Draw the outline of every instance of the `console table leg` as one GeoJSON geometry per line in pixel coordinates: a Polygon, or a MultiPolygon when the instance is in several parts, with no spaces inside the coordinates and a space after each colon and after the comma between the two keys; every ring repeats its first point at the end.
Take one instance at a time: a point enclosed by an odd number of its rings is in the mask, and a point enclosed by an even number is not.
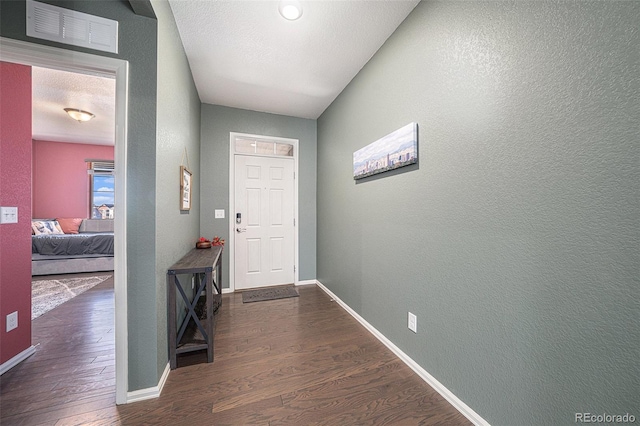
{"type": "Polygon", "coordinates": [[[214,331],[213,324],[214,320],[213,315],[213,276],[211,270],[207,270],[205,274],[206,283],[206,301],[207,323],[208,334],[207,339],[207,349],[208,361],[209,363],[213,362],[213,356],[214,352],[213,347],[214,331]]]}
{"type": "Polygon", "coordinates": [[[175,275],[171,274],[167,274],[167,293],[168,309],[169,313],[167,318],[168,322],[168,333],[169,351],[170,369],[173,370],[177,368],[176,355],[176,325],[176,301],[175,299],[176,295],[173,281],[175,280],[175,275]]]}

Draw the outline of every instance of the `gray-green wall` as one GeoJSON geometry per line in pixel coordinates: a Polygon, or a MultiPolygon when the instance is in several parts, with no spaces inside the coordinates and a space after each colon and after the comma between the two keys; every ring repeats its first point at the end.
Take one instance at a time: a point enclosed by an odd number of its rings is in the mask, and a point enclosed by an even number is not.
{"type": "Polygon", "coordinates": [[[639,296],[640,274],[640,60],[640,2],[465,2],[422,2],[318,120],[318,279],[480,415],[494,425],[574,424],[576,412],[640,415],[640,317],[639,296]],[[405,172],[357,182],[352,179],[352,153],[413,120],[419,124],[419,165],[405,172]],[[407,330],[407,311],[418,314],[418,334],[407,330]]]}
{"type": "MultiPolygon", "coordinates": [[[[234,217],[234,212],[229,212],[229,144],[230,132],[235,132],[299,139],[299,192],[298,196],[299,214],[299,280],[316,279],[316,148],[317,140],[315,120],[305,119],[219,106],[203,104],[201,120],[201,222],[200,227],[202,235],[209,238],[215,235],[228,240],[229,217],[234,217]],[[214,219],[214,209],[225,209],[225,219],[214,219]]],[[[224,288],[229,288],[229,249],[224,253],[223,264],[223,284],[224,288]]]]}
{"type": "MultiPolygon", "coordinates": [[[[156,188],[158,193],[155,212],[156,220],[156,268],[157,356],[157,375],[161,375],[166,367],[168,358],[167,327],[167,306],[166,273],[167,269],[193,248],[199,235],[200,217],[200,101],[169,3],[165,0],[151,0],[158,22],[158,60],[157,67],[158,79],[157,102],[156,188]],[[180,194],[179,189],[181,164],[187,166],[194,176],[192,188],[192,205],[190,211],[180,211],[180,194]]],[[[191,282],[183,279],[183,285],[191,282]]],[[[185,290],[189,292],[190,288],[187,284],[185,290]]]]}
{"type": "Polygon", "coordinates": [[[64,1],[44,0],[50,4],[119,21],[119,54],[114,54],[26,37],[26,4],[24,0],[0,1],[0,33],[3,37],[121,59],[129,61],[129,72],[127,206],[128,329],[129,391],[157,386],[159,381],[158,370],[158,361],[155,357],[158,346],[158,333],[156,297],[156,219],[154,214],[156,207],[156,107],[157,20],[136,15],[127,1],[64,1]]]}

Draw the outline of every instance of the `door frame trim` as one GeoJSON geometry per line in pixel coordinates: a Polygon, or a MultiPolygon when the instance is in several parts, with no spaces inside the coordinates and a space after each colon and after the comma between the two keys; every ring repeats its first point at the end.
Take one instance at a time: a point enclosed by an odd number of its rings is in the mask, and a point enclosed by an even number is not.
{"type": "Polygon", "coordinates": [[[127,273],[126,229],[127,155],[127,143],[128,125],[127,118],[129,61],[103,56],[0,37],[0,60],[20,64],[80,73],[115,77],[116,83],[115,106],[115,136],[114,157],[116,170],[115,177],[116,192],[114,201],[120,208],[114,219],[114,283],[115,305],[116,404],[124,404],[128,402],[128,370],[127,273]]]}
{"type": "Polygon", "coordinates": [[[279,156],[253,155],[242,153],[235,154],[235,142],[236,138],[252,138],[284,143],[294,145],[294,151],[293,159],[294,163],[294,219],[295,223],[294,230],[294,284],[297,285],[299,281],[299,219],[298,194],[299,188],[298,184],[299,178],[298,168],[299,162],[299,140],[297,139],[279,137],[235,132],[230,132],[229,141],[229,212],[228,220],[229,232],[228,250],[229,264],[228,272],[229,280],[229,292],[235,292],[235,155],[268,157],[281,158],[287,158],[279,156]]]}

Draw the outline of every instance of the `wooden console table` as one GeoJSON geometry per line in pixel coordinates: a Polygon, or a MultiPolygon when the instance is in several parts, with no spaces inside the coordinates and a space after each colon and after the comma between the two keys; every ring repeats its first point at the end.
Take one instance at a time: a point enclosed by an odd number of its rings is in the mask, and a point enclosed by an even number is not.
{"type": "MultiPolygon", "coordinates": [[[[199,350],[207,349],[208,362],[213,362],[214,345],[213,340],[215,328],[214,319],[214,296],[220,297],[221,293],[222,273],[222,246],[214,246],[209,249],[193,249],[167,270],[168,331],[170,366],[172,370],[176,368],[177,364],[176,358],[178,354],[199,350]],[[195,292],[192,297],[187,296],[185,289],[179,281],[178,275],[187,274],[195,278],[195,292]],[[176,292],[178,292],[186,305],[187,312],[179,330],[177,329],[176,292]],[[203,320],[197,315],[196,306],[203,292],[205,296],[206,316],[203,320]]],[[[187,284],[187,288],[191,287],[191,278],[187,284]]]]}

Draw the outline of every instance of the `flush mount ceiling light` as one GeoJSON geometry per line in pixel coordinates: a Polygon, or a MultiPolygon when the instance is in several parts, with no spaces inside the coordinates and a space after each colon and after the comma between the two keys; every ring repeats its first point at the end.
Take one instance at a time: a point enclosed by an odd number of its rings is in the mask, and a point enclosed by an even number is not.
{"type": "Polygon", "coordinates": [[[295,20],[301,17],[302,13],[302,6],[298,0],[283,0],[279,2],[279,6],[278,8],[280,13],[285,19],[290,20],[295,20]]]}
{"type": "Polygon", "coordinates": [[[87,111],[71,108],[64,108],[64,110],[70,117],[79,122],[85,122],[90,120],[95,117],[95,115],[87,111]]]}

